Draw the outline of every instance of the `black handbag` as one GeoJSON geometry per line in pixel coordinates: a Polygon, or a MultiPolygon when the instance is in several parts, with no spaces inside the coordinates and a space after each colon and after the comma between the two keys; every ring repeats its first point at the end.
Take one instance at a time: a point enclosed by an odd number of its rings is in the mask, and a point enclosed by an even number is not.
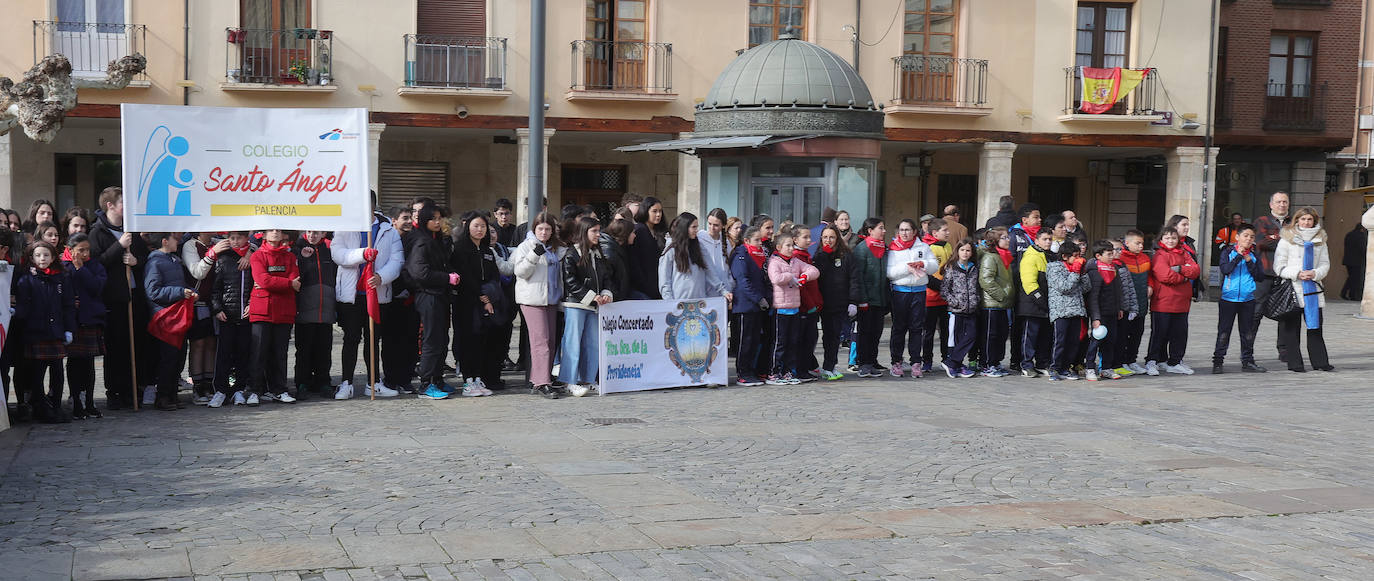
{"type": "Polygon", "coordinates": [[[1278,320],[1302,311],[1303,305],[1299,299],[1292,283],[1285,279],[1277,279],[1271,286],[1268,292],[1262,299],[1260,306],[1262,315],[1272,320],[1278,320]]]}

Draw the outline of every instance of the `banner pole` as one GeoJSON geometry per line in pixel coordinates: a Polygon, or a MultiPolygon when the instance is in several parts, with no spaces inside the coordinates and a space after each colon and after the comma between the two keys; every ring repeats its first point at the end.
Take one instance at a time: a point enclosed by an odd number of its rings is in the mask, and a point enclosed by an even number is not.
{"type": "MultiPolygon", "coordinates": [[[[140,388],[137,381],[137,361],[135,349],[135,342],[133,310],[132,306],[134,298],[131,287],[130,294],[130,300],[127,305],[127,311],[129,335],[129,345],[130,361],[133,410],[136,412],[140,410],[140,404],[142,396],[140,388]]],[[[132,267],[126,264],[126,279],[129,283],[133,282],[132,267]]]]}
{"type": "MultiPolygon", "coordinates": [[[[367,313],[368,327],[367,341],[369,354],[369,364],[368,366],[370,401],[375,401],[376,393],[376,383],[375,379],[377,369],[375,331],[375,322],[369,313],[367,313]]],[[[373,239],[370,224],[367,231],[367,248],[372,248],[373,244],[373,239]]],[[[365,314],[367,310],[367,304],[364,307],[365,314]]],[[[373,271],[375,275],[375,265],[373,271]]],[[[377,290],[373,292],[379,292],[379,288],[377,290]]]]}

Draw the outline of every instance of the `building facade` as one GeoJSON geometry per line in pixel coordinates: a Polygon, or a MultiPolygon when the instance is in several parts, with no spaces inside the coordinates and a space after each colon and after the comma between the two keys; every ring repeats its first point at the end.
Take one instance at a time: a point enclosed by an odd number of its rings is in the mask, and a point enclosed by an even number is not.
{"type": "MultiPolygon", "coordinates": [[[[628,191],[659,197],[669,211],[703,211],[734,198],[737,212],[785,210],[815,206],[804,191],[807,183],[826,185],[859,215],[915,216],[947,203],[959,204],[966,223],[984,223],[1003,194],[1039,203],[1048,211],[1075,208],[1093,236],[1118,235],[1132,226],[1157,227],[1169,214],[1201,215],[1207,183],[1205,137],[1208,115],[1211,2],[1031,0],[873,0],[861,3],[817,0],[571,0],[548,3],[546,95],[529,95],[529,2],[517,0],[423,0],[383,3],[360,0],[245,0],[187,3],[79,0],[21,0],[0,25],[0,71],[14,78],[45,53],[70,51],[78,68],[98,69],[117,52],[138,50],[148,56],[147,78],[122,91],[84,90],[63,131],[52,144],[35,144],[19,133],[0,137],[0,207],[24,207],[35,198],[55,198],[60,206],[92,206],[99,189],[119,182],[119,102],[236,107],[365,107],[371,115],[379,193],[388,204],[427,194],[460,209],[489,205],[496,197],[525,200],[526,140],[546,140],[549,206],[583,202],[608,207],[628,191]],[[788,33],[833,53],[857,73],[874,103],[827,103],[880,110],[883,135],[852,164],[824,163],[819,167],[729,166],[729,156],[616,150],[623,146],[692,138],[699,110],[728,104],[706,102],[712,86],[742,51],[788,33]],[[1101,115],[1079,112],[1078,66],[1149,68],[1145,81],[1101,115]],[[773,202],[785,190],[709,192],[710,175],[741,170],[776,187],[795,186],[795,203],[773,202]],[[527,113],[531,99],[543,99],[548,117],[545,135],[529,135],[527,113]]],[[[1270,0],[1236,0],[1226,11],[1270,0]]],[[[767,151],[802,147],[779,142],[767,151]]]]}
{"type": "Polygon", "coordinates": [[[1356,109],[1366,2],[1361,0],[1237,0],[1221,3],[1215,143],[1219,146],[1215,223],[1219,225],[1237,211],[1248,219],[1268,213],[1267,199],[1274,191],[1289,191],[1292,205],[1321,208],[1324,195],[1337,187],[1342,171],[1346,181],[1354,180],[1352,159],[1344,159],[1337,153],[1351,146],[1357,119],[1356,109]]]}

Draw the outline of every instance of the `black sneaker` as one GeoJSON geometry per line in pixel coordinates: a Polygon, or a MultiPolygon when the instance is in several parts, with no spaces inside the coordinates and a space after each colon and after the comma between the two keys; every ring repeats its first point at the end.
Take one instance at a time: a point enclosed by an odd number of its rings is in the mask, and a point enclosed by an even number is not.
{"type": "Polygon", "coordinates": [[[750,387],[763,385],[765,383],[756,377],[750,376],[742,376],[737,378],[735,383],[739,386],[750,387]]]}
{"type": "Polygon", "coordinates": [[[1254,362],[1242,362],[1242,372],[1257,373],[1267,373],[1267,368],[1261,366],[1254,362]]]}
{"type": "Polygon", "coordinates": [[[1215,363],[1212,367],[1212,374],[1217,375],[1225,373],[1225,369],[1223,363],[1215,363]]]}

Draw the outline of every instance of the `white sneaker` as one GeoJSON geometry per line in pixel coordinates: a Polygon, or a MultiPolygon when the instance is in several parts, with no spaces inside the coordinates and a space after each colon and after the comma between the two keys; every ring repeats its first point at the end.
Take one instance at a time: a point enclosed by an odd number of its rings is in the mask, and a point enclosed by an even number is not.
{"type": "Polygon", "coordinates": [[[578,383],[569,386],[569,393],[575,397],[584,397],[590,390],[590,384],[578,383]]]}
{"type": "Polygon", "coordinates": [[[344,380],[338,387],[334,396],[334,399],[339,400],[345,400],[352,399],[354,394],[352,385],[350,381],[344,380]]]}
{"type": "Polygon", "coordinates": [[[1099,381],[1099,375],[1097,371],[1093,369],[1090,369],[1085,372],[1087,382],[1088,381],[1099,381]]]}
{"type": "Polygon", "coordinates": [[[222,406],[226,398],[224,394],[220,392],[216,392],[210,399],[206,406],[213,408],[218,408],[222,406]]]}
{"type": "Polygon", "coordinates": [[[234,392],[233,398],[233,405],[237,406],[240,405],[245,405],[246,401],[244,394],[242,390],[234,392]]]}
{"type": "Polygon", "coordinates": [[[475,379],[476,384],[480,391],[482,396],[490,396],[494,394],[485,384],[484,380],[479,377],[475,379]]]}
{"type": "Polygon", "coordinates": [[[905,367],[903,363],[899,361],[893,362],[889,370],[890,374],[894,377],[900,377],[903,375],[905,367]]]}
{"type": "Polygon", "coordinates": [[[1145,367],[1145,373],[1150,376],[1159,376],[1159,371],[1157,362],[1153,361],[1148,361],[1145,367]]]}
{"type": "Polygon", "coordinates": [[[1144,374],[1147,372],[1146,368],[1137,363],[1132,362],[1124,367],[1136,374],[1144,374]]]}
{"type": "Polygon", "coordinates": [[[474,380],[469,380],[462,386],[461,395],[464,397],[480,397],[485,395],[479,385],[474,380]]]}
{"type": "Polygon", "coordinates": [[[364,396],[372,396],[375,391],[376,396],[385,398],[398,396],[400,392],[387,387],[379,382],[372,387],[365,388],[364,392],[364,396]]]}
{"type": "Polygon", "coordinates": [[[288,403],[286,404],[296,403],[297,400],[287,392],[283,392],[280,394],[275,396],[275,400],[281,403],[288,403]]]}
{"type": "Polygon", "coordinates": [[[258,394],[250,394],[246,399],[245,404],[249,406],[256,406],[260,404],[260,399],[258,394]]]}
{"type": "Polygon", "coordinates": [[[1169,373],[1188,375],[1194,374],[1194,370],[1180,362],[1178,365],[1165,365],[1164,370],[1169,373]]]}
{"type": "Polygon", "coordinates": [[[153,405],[156,401],[157,390],[156,386],[150,385],[145,387],[143,394],[142,403],[143,406],[153,405]]]}

